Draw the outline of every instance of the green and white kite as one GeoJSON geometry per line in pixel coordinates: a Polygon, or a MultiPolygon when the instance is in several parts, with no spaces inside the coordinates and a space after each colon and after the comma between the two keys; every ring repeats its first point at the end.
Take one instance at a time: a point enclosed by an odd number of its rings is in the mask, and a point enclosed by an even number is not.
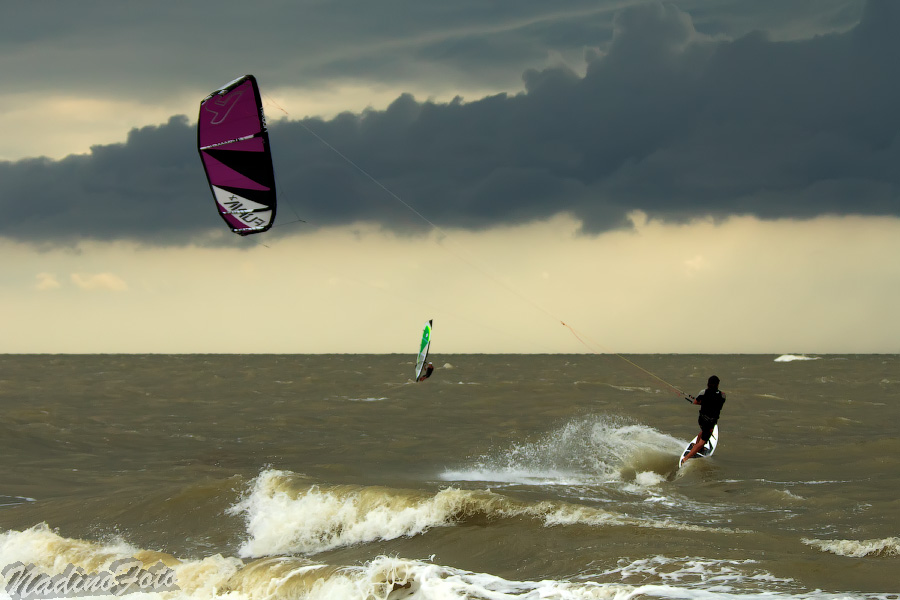
{"type": "Polygon", "coordinates": [[[432,324],[432,320],[428,320],[424,326],[418,355],[416,365],[415,379],[417,382],[421,380],[423,372],[427,364],[427,359],[431,340],[432,324]]]}

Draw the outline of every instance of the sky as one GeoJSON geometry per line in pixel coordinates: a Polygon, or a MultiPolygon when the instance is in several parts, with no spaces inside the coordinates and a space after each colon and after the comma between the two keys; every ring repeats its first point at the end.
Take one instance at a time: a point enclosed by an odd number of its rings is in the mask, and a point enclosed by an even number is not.
{"type": "Polygon", "coordinates": [[[1,353],[416,353],[423,323],[434,319],[432,353],[900,353],[900,145],[900,4],[891,0],[562,0],[551,3],[534,0],[357,0],[132,2],[50,0],[3,5],[0,21],[0,184],[3,324],[0,328],[1,353]],[[259,235],[234,236],[218,217],[197,150],[196,125],[200,99],[246,72],[258,79],[269,127],[279,199],[275,228],[259,235]]]}

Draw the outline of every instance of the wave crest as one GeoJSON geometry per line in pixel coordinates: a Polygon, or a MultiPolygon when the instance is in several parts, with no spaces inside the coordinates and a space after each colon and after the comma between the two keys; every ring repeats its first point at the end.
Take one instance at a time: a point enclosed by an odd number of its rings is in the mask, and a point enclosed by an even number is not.
{"type": "Polygon", "coordinates": [[[900,538],[893,537],[882,539],[858,540],[830,540],[802,539],[803,543],[827,552],[842,556],[861,558],[862,557],[900,557],[900,538]]]}
{"type": "Polygon", "coordinates": [[[629,517],[599,508],[557,501],[524,502],[488,490],[467,490],[450,487],[436,492],[342,485],[326,486],[299,482],[291,473],[268,469],[257,477],[247,495],[228,510],[229,514],[245,516],[249,537],[239,548],[239,555],[248,559],[285,554],[314,554],[346,546],[420,535],[433,528],[452,526],[462,523],[524,517],[539,520],[545,526],[583,525],[594,526],[627,526],[702,531],[723,531],[671,521],[629,517]]]}

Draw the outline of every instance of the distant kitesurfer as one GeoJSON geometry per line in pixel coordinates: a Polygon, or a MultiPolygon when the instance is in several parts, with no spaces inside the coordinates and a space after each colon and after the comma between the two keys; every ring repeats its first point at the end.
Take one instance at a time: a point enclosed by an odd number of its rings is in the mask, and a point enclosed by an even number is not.
{"type": "Polygon", "coordinates": [[[716,374],[708,378],[707,388],[696,397],[689,396],[685,399],[701,406],[698,419],[698,423],[701,429],[697,441],[687,454],[682,458],[681,463],[693,457],[704,445],[708,441],[719,418],[721,410],[726,399],[725,395],[718,389],[720,381],[716,374]]]}
{"type": "Polygon", "coordinates": [[[418,380],[419,382],[423,381],[431,376],[433,372],[434,368],[432,363],[428,362],[426,367],[424,371],[418,380]]]}

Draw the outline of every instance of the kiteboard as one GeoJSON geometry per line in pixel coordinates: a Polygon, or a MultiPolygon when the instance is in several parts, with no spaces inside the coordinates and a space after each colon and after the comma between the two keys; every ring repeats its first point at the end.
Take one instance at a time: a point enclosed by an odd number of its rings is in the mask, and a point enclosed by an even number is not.
{"type": "MultiPolygon", "coordinates": [[[[718,426],[715,425],[709,440],[704,445],[692,458],[699,458],[712,456],[718,444],[718,426]]],[[[682,459],[689,453],[691,449],[698,440],[699,435],[692,439],[692,441],[688,443],[682,454],[680,455],[678,464],[679,468],[683,466],[682,459]]]]}

